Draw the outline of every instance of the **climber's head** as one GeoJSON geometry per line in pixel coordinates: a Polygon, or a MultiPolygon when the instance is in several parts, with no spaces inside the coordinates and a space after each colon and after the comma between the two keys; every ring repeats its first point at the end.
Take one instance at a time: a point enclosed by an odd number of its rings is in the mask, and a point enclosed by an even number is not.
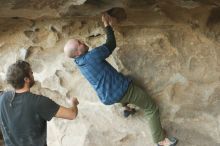
{"type": "Polygon", "coordinates": [[[64,52],[66,55],[67,56],[71,58],[74,58],[84,54],[88,52],[89,48],[85,43],[77,39],[71,39],[65,44],[64,48],[64,52]]]}

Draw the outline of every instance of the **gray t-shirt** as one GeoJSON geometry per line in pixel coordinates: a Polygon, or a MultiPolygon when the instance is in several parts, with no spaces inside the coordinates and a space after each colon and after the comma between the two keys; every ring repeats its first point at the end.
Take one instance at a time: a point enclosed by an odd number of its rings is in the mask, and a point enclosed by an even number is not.
{"type": "Polygon", "coordinates": [[[60,106],[50,99],[44,96],[34,94],[29,92],[21,93],[16,93],[13,99],[13,92],[9,91],[2,94],[0,94],[0,125],[2,133],[4,138],[5,146],[46,146],[47,144],[46,140],[47,132],[47,121],[51,120],[57,112],[60,106]]]}

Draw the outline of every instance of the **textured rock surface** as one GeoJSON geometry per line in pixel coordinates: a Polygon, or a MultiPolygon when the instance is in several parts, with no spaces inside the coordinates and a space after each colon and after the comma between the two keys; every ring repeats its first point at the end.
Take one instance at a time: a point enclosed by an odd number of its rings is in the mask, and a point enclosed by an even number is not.
{"type": "Polygon", "coordinates": [[[0,2],[0,49],[0,90],[8,88],[4,80],[7,67],[17,59],[22,58],[30,62],[33,68],[35,78],[37,82],[32,91],[48,96],[60,104],[68,106],[64,99],[68,97],[75,96],[79,98],[79,117],[74,121],[63,120],[54,118],[48,125],[48,146],[55,146],[152,146],[152,140],[145,120],[142,111],[127,119],[122,118],[122,109],[120,105],[106,106],[102,105],[89,83],[85,80],[71,60],[64,57],[63,46],[68,39],[75,37],[84,40],[91,48],[97,46],[105,41],[105,37],[99,15],[103,11],[115,7],[123,7],[127,14],[127,19],[114,28],[117,40],[117,49],[108,60],[118,70],[129,76],[147,91],[156,100],[160,107],[162,124],[169,134],[178,137],[180,141],[179,146],[220,146],[220,12],[220,2],[216,0],[175,0],[165,0],[161,1],[153,0],[146,1],[142,0],[136,1],[129,0],[119,1],[108,1],[78,0],[72,1],[34,0],[6,1],[0,2]]]}

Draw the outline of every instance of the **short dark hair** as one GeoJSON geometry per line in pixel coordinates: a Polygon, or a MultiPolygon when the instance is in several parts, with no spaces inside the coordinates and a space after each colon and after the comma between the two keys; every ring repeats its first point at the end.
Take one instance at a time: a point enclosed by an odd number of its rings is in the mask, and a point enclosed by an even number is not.
{"type": "Polygon", "coordinates": [[[17,60],[19,61],[15,61],[17,62],[13,64],[9,66],[9,67],[6,74],[6,79],[8,83],[12,85],[15,89],[20,89],[24,87],[24,78],[27,77],[29,78],[30,76],[31,67],[29,63],[25,61],[21,60],[17,60]]]}

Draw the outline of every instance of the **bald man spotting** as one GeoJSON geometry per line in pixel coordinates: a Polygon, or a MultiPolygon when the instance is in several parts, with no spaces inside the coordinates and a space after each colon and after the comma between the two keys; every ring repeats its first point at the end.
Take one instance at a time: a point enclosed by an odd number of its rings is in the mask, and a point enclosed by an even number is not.
{"type": "Polygon", "coordinates": [[[106,60],[112,53],[116,47],[116,42],[113,29],[111,28],[113,20],[112,17],[106,14],[103,14],[102,18],[107,36],[107,40],[104,44],[89,51],[88,52],[89,47],[79,40],[77,39],[72,39],[67,42],[64,48],[64,52],[68,57],[73,58],[77,66],[86,79],[88,80],[96,92],[100,99],[103,104],[107,105],[111,105],[115,103],[123,103],[121,104],[130,103],[136,105],[143,109],[144,109],[146,118],[148,119],[154,141],[159,146],[174,146],[178,141],[174,138],[167,139],[165,135],[160,122],[159,113],[159,109],[150,96],[132,82],[131,80],[120,73],[107,62],[106,60]]]}

